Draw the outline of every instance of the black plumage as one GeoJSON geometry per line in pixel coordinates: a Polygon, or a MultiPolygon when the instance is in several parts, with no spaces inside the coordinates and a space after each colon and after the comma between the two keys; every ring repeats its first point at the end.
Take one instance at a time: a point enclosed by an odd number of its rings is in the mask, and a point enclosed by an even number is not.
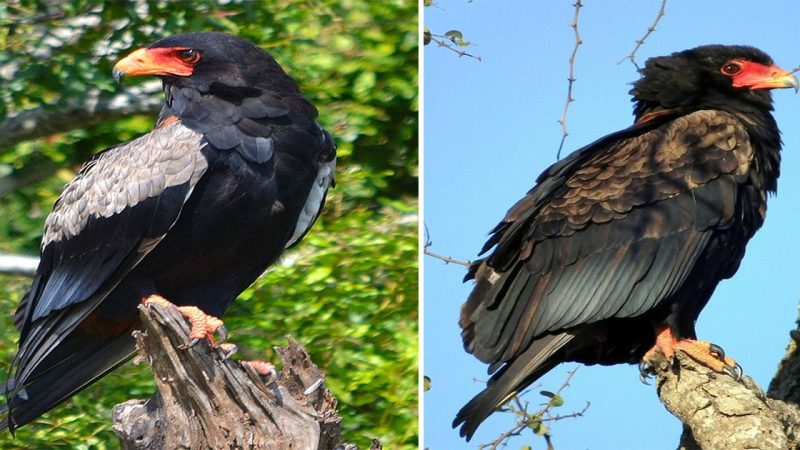
{"type": "Polygon", "coordinates": [[[678,339],[695,338],[694,323],[718,283],[736,273],[747,243],[765,219],[767,194],[776,190],[781,146],[769,88],[798,87],[796,77],[776,66],[766,54],[749,46],[706,46],[648,60],[631,92],[634,103],[635,125],[607,136],[567,156],[540,175],[534,188],[512,208],[494,230],[481,252],[490,254],[472,264],[466,278],[477,282],[461,312],[462,336],[466,350],[488,365],[491,376],[487,388],[461,409],[453,423],[468,440],[481,422],[503,403],[561,362],[574,361],[590,364],[638,363],[655,342],[655,330],[666,326],[678,339]]]}
{"type": "Polygon", "coordinates": [[[155,129],[145,136],[102,152],[89,161],[61,195],[46,222],[40,264],[31,287],[17,310],[16,323],[21,335],[20,349],[14,361],[14,378],[6,384],[6,416],[0,427],[16,428],[38,417],[128,359],[134,350],[131,332],[137,325],[137,305],[150,294],[158,294],[178,305],[193,305],[212,315],[221,315],[232,300],[247,287],[289,247],[298,243],[316,220],[334,176],[335,146],[331,136],[316,123],[317,111],[269,54],[246,41],[221,33],[192,33],[165,38],[124,58],[115,68],[115,75],[156,75],[162,78],[166,100],[155,129]]]}

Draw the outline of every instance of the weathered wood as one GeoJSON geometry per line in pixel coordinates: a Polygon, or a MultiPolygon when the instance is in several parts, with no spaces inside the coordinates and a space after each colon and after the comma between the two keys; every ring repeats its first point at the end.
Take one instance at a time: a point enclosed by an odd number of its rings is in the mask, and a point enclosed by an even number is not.
{"type": "Polygon", "coordinates": [[[683,450],[709,450],[768,449],[783,450],[793,448],[797,445],[795,431],[797,415],[800,411],[796,405],[768,397],[749,376],[745,376],[738,381],[726,374],[719,374],[700,364],[679,351],[674,364],[670,364],[663,358],[659,360],[656,369],[656,383],[658,395],[664,406],[684,424],[684,430],[678,449],[683,450]]]}
{"type": "Polygon", "coordinates": [[[140,308],[142,330],[135,333],[139,357],[152,367],[159,394],[148,400],[131,400],[114,407],[114,428],[125,450],[183,449],[307,449],[311,450],[356,449],[351,445],[341,443],[340,418],[337,413],[337,401],[324,385],[322,372],[315,366],[304,348],[289,337],[288,348],[275,348],[282,361],[282,369],[275,379],[265,379],[250,367],[228,359],[222,349],[211,347],[205,340],[190,348],[182,348],[189,343],[187,322],[176,309],[152,306],[140,308]]]}

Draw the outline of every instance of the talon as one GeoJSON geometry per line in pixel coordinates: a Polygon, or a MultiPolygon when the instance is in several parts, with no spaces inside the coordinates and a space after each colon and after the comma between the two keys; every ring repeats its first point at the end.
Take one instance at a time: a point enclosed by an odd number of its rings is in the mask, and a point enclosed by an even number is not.
{"type": "Polygon", "coordinates": [[[715,344],[711,343],[709,343],[709,353],[720,360],[723,361],[726,359],[724,350],[719,346],[715,344]]]}
{"type": "Polygon", "coordinates": [[[194,346],[201,341],[199,340],[201,339],[194,338],[192,339],[191,339],[189,343],[179,345],[178,348],[181,349],[186,349],[190,348],[194,346]]]}
{"type": "Polygon", "coordinates": [[[652,365],[643,359],[640,361],[638,366],[639,370],[639,377],[641,382],[646,385],[649,385],[648,379],[656,373],[652,365]]]}
{"type": "Polygon", "coordinates": [[[223,353],[223,359],[228,359],[232,356],[238,352],[238,345],[231,343],[220,343],[219,348],[223,353]]]}
{"type": "Polygon", "coordinates": [[[177,306],[167,300],[163,297],[157,294],[153,294],[149,296],[142,299],[141,303],[147,307],[152,310],[152,306],[156,305],[164,307],[173,307],[177,306]]]}
{"type": "Polygon", "coordinates": [[[726,365],[723,367],[723,371],[732,378],[736,381],[740,381],[743,375],[743,370],[740,364],[734,362],[734,365],[726,365]]]}
{"type": "Polygon", "coordinates": [[[218,336],[218,342],[221,344],[227,341],[228,335],[228,331],[226,326],[220,320],[220,325],[216,330],[216,332],[218,336]]]}

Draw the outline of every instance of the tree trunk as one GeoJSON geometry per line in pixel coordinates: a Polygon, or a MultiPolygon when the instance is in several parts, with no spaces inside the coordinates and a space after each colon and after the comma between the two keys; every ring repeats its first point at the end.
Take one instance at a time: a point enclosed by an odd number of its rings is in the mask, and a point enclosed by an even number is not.
{"type": "Polygon", "coordinates": [[[282,361],[282,370],[274,377],[263,377],[250,367],[228,359],[221,349],[212,347],[204,340],[190,348],[181,348],[189,342],[187,323],[176,308],[140,307],[142,330],[135,332],[138,359],[146,361],[152,368],[158,391],[155,396],[147,400],[131,400],[116,406],[113,411],[114,428],[125,450],[184,449],[307,449],[311,450],[356,449],[353,445],[341,443],[340,418],[337,413],[337,401],[323,384],[323,374],[311,361],[305,349],[290,337],[288,348],[275,348],[282,361]]]}

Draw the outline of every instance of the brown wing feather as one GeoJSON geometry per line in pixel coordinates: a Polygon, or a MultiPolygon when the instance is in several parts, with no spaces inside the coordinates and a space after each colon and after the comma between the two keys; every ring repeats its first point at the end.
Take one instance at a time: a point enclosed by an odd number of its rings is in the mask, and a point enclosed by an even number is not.
{"type": "Polygon", "coordinates": [[[465,347],[486,363],[508,362],[523,352],[537,339],[546,334],[609,318],[633,317],[651,310],[679,287],[709,243],[714,229],[726,227],[733,218],[738,183],[745,181],[754,155],[747,134],[735,116],[717,111],[701,111],[676,119],[644,134],[586,150],[594,154],[568,173],[558,173],[544,179],[509,211],[488,242],[496,245],[494,251],[473,271],[477,284],[463,308],[460,321],[465,347]]]}

